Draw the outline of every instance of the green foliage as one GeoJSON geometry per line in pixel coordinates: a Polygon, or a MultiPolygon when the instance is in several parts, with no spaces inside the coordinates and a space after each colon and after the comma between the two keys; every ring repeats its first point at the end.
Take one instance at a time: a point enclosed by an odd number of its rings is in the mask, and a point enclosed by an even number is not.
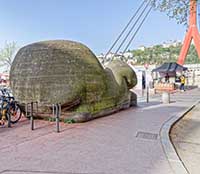
{"type": "Polygon", "coordinates": [[[56,120],[56,118],[48,117],[48,121],[51,122],[55,122],[56,120]]]}
{"type": "Polygon", "coordinates": [[[165,12],[171,18],[175,18],[177,21],[177,23],[184,24],[186,25],[187,23],[189,11],[189,4],[190,0],[152,0],[152,4],[156,10],[160,10],[161,12],[165,12]]]}
{"type": "Polygon", "coordinates": [[[186,61],[186,63],[191,64],[196,64],[196,63],[200,64],[200,59],[199,59],[195,48],[194,45],[191,45],[188,55],[186,61]]]}
{"type": "Polygon", "coordinates": [[[68,118],[66,119],[64,119],[64,123],[71,124],[72,124],[76,123],[74,119],[68,118]]]}
{"type": "MultiPolygon", "coordinates": [[[[144,51],[140,50],[136,50],[130,51],[134,54],[134,58],[137,59],[137,64],[142,65],[146,64],[144,63],[155,64],[161,64],[165,62],[176,62],[180,53],[180,51],[182,46],[183,45],[179,44],[176,46],[171,46],[167,48],[165,48],[161,45],[157,45],[153,47],[149,48],[145,48],[145,50],[144,51]]],[[[200,59],[199,59],[195,48],[194,45],[191,45],[186,61],[187,64],[191,64],[200,63],[200,59]]]]}
{"type": "Polygon", "coordinates": [[[14,56],[16,52],[18,47],[17,48],[17,43],[15,42],[6,42],[3,48],[0,49],[0,66],[5,67],[7,72],[10,70],[11,65],[14,58],[14,56]]]}

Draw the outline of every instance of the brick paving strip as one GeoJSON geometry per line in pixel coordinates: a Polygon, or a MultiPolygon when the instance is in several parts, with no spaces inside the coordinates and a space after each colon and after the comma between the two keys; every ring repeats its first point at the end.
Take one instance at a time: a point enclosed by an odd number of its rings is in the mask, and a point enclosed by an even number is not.
{"type": "Polygon", "coordinates": [[[117,113],[113,115],[82,124],[72,124],[74,125],[61,124],[61,133],[55,133],[55,124],[43,121],[35,121],[36,130],[31,131],[30,126],[27,120],[15,125],[11,129],[5,128],[0,128],[0,173],[7,174],[29,174],[33,173],[46,174],[50,173],[71,174],[174,174],[174,170],[163,149],[162,138],[160,131],[165,123],[170,119],[181,113],[199,99],[200,92],[199,88],[183,93],[172,94],[172,103],[168,104],[162,104],[159,97],[153,98],[148,105],[143,101],[139,101],[139,107],[133,108],[117,113]]]}

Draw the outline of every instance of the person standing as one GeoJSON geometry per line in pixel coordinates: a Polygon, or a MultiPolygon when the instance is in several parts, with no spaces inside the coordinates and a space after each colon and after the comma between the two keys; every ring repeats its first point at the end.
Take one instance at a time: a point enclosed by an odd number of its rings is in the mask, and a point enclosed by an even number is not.
{"type": "Polygon", "coordinates": [[[146,82],[145,75],[142,75],[142,88],[143,90],[146,89],[146,82]]]}
{"type": "Polygon", "coordinates": [[[167,73],[165,77],[165,83],[169,83],[169,74],[167,73]]]}
{"type": "Polygon", "coordinates": [[[185,91],[185,76],[183,74],[180,78],[181,85],[180,88],[181,91],[185,91]]]}

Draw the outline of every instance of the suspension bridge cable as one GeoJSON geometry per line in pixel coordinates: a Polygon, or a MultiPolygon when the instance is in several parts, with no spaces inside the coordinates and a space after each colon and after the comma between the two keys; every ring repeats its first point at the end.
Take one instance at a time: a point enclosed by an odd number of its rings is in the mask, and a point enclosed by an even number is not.
{"type": "Polygon", "coordinates": [[[146,2],[146,0],[144,0],[137,10],[131,18],[125,27],[117,38],[113,44],[110,48],[108,52],[106,53],[105,58],[107,57],[107,56],[112,50],[120,39],[130,25],[134,19],[137,15],[138,13],[144,5],[146,2]]]}
{"type": "Polygon", "coordinates": [[[151,7],[146,14],[143,19],[141,23],[138,27],[134,34],[125,48],[123,52],[123,54],[127,51],[133,40],[141,28],[147,18],[151,11],[153,7],[151,7]]]}
{"type": "Polygon", "coordinates": [[[118,48],[115,53],[115,56],[124,44],[130,35],[137,24],[143,15],[150,4],[151,2],[151,0],[149,0],[149,1],[146,5],[142,12],[141,12],[139,16],[135,22],[132,26],[131,28],[124,39],[123,40],[118,48]]]}

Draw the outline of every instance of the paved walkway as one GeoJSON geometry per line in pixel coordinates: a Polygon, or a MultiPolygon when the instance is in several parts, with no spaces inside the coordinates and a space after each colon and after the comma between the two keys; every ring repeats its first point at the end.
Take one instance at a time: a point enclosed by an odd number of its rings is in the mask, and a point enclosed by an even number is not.
{"type": "Polygon", "coordinates": [[[199,174],[200,172],[200,123],[200,104],[199,104],[182,119],[176,124],[172,130],[171,138],[182,161],[189,172],[189,173],[194,174],[199,174]]]}
{"type": "Polygon", "coordinates": [[[166,105],[161,104],[158,97],[152,99],[150,103],[139,102],[139,107],[130,109],[113,115],[82,124],[78,124],[70,125],[62,124],[62,132],[58,134],[55,131],[55,124],[41,121],[36,121],[36,130],[32,132],[27,119],[10,129],[6,128],[0,128],[0,173],[7,174],[30,174],[35,173],[46,174],[50,173],[69,174],[174,174],[165,155],[162,146],[159,135],[161,127],[165,122],[178,113],[183,111],[198,99],[200,94],[200,89],[189,91],[184,93],[174,94],[172,98],[173,103],[166,105]]]}

